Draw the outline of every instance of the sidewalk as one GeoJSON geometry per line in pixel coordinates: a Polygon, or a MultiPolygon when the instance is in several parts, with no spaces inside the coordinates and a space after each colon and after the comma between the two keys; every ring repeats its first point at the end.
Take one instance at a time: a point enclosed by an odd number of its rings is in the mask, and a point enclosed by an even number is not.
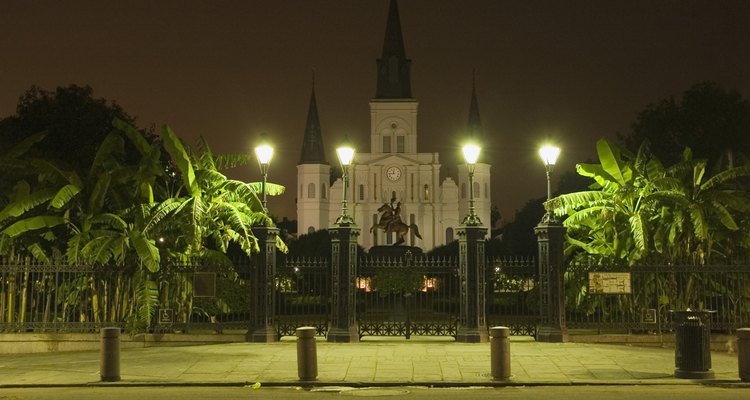
{"type": "MultiPolygon", "coordinates": [[[[436,338],[413,338],[409,342],[395,337],[352,344],[328,343],[318,338],[318,384],[368,386],[411,384],[444,386],[493,385],[604,385],[693,384],[699,382],[674,378],[674,349],[578,343],[538,343],[529,338],[511,338],[511,379],[506,382],[494,382],[490,375],[490,344],[464,344],[436,338]]],[[[121,385],[244,385],[259,382],[263,385],[298,385],[295,340],[290,338],[281,342],[268,344],[240,343],[177,347],[162,347],[123,349],[121,355],[121,385]]],[[[0,360],[0,387],[19,386],[52,386],[87,385],[99,383],[99,352],[86,351],[33,354],[4,354],[0,360]]],[[[740,384],[736,354],[713,352],[712,369],[716,375],[714,380],[704,382],[740,384]]]]}

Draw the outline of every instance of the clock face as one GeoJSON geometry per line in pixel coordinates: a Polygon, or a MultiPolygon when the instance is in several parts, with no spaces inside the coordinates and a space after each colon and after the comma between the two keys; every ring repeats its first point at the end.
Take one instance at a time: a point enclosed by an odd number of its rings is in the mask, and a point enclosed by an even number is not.
{"type": "Polygon", "coordinates": [[[386,174],[387,178],[392,181],[397,181],[401,176],[401,171],[398,167],[392,166],[387,169],[386,174]]]}

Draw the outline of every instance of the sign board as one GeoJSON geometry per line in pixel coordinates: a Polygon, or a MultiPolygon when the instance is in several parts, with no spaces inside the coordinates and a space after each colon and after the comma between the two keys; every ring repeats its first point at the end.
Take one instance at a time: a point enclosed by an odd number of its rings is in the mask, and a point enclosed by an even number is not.
{"type": "Polygon", "coordinates": [[[657,316],[656,309],[643,309],[642,312],[642,320],[641,318],[642,323],[655,324],[657,323],[657,316]]]}
{"type": "Polygon", "coordinates": [[[631,274],[628,272],[589,272],[589,293],[594,294],[631,294],[631,274]]]}
{"type": "Polygon", "coordinates": [[[174,323],[174,310],[172,309],[159,309],[158,312],[158,324],[165,325],[169,325],[174,323]]]}

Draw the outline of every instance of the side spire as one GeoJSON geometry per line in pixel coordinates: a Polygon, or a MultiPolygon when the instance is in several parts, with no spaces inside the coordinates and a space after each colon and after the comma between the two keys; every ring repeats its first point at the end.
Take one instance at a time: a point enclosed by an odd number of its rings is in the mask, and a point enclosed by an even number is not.
{"type": "Polygon", "coordinates": [[[407,99],[412,98],[410,80],[410,68],[411,60],[406,58],[398,9],[397,0],[391,0],[390,4],[382,54],[380,59],[377,60],[378,78],[377,84],[376,99],[407,99]]]}
{"type": "Polygon", "coordinates": [[[315,90],[315,72],[313,69],[312,74],[312,90],[309,104],[307,120],[299,164],[328,164],[325,157],[322,134],[316,101],[315,90]]]}
{"type": "Polygon", "coordinates": [[[478,141],[482,141],[483,131],[480,116],[478,102],[476,94],[476,85],[475,70],[472,70],[472,92],[469,112],[468,121],[468,132],[469,136],[478,141]]]}

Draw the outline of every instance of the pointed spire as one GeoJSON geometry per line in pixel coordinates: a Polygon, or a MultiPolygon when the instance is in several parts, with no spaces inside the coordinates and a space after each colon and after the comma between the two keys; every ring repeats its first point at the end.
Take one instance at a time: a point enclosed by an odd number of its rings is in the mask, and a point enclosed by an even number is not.
{"type": "Polygon", "coordinates": [[[468,134],[473,138],[480,141],[482,140],[482,136],[483,131],[481,123],[478,102],[476,94],[476,88],[475,69],[472,72],[472,91],[469,114],[468,121],[468,134]]]}
{"type": "Polygon", "coordinates": [[[312,74],[312,88],[305,131],[299,164],[327,164],[325,157],[322,135],[316,101],[315,90],[315,72],[313,69],[312,74]]]}
{"type": "Polygon", "coordinates": [[[377,60],[378,78],[376,95],[375,99],[407,99],[412,98],[411,94],[410,75],[410,66],[411,60],[407,59],[405,53],[397,2],[396,0],[391,0],[389,8],[389,12],[382,53],[381,58],[377,60]]]}

